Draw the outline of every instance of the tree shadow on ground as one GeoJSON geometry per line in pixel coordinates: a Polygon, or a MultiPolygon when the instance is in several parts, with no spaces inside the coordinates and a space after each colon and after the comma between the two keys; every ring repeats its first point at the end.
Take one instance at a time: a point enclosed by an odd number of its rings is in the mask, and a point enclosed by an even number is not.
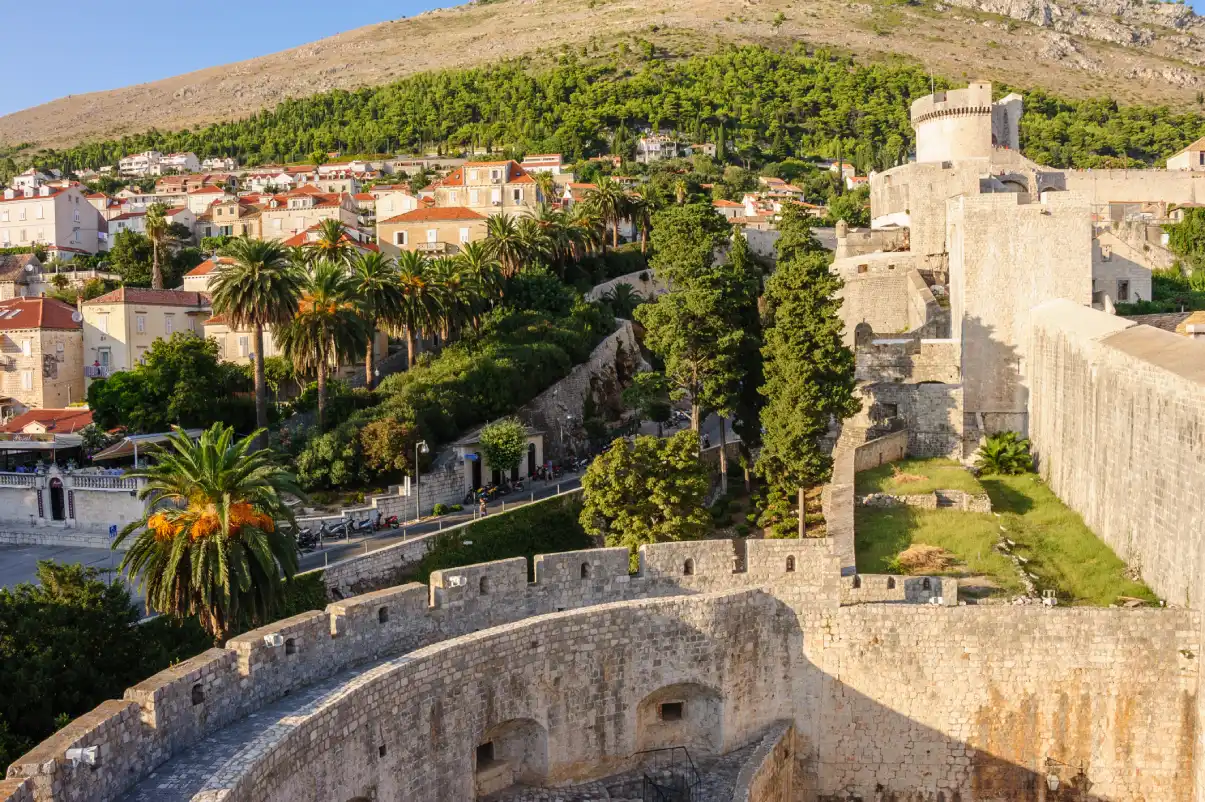
{"type": "Polygon", "coordinates": [[[990,498],[993,512],[1002,513],[1011,513],[1022,515],[1030,511],[1033,507],[1033,499],[1009,487],[997,478],[987,476],[979,478],[980,483],[984,488],[990,498]]]}

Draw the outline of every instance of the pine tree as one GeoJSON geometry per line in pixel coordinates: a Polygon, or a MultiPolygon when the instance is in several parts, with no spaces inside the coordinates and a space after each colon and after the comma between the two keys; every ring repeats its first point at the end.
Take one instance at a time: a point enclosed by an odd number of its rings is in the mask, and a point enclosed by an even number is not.
{"type": "Polygon", "coordinates": [[[761,391],[767,400],[760,416],[765,435],[757,469],[771,490],[771,516],[782,518],[793,490],[798,492],[798,530],[804,532],[804,491],[828,480],[833,461],[821,443],[832,421],[845,419],[859,411],[861,402],[855,395],[855,367],[853,351],[842,343],[842,322],[838,314],[841,301],[835,296],[841,285],[840,279],[829,271],[829,257],[824,252],[812,250],[806,244],[811,235],[802,216],[786,215],[781,225],[782,236],[776,272],[767,282],[765,295],[769,322],[764,334],[765,383],[761,391]]]}

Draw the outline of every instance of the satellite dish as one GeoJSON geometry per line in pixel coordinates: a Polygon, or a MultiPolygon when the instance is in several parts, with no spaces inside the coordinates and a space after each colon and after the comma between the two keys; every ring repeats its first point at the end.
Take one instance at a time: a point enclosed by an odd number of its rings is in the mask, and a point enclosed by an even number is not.
{"type": "Polygon", "coordinates": [[[34,270],[34,266],[32,263],[28,263],[24,268],[26,272],[33,272],[34,270]]]}
{"type": "Polygon", "coordinates": [[[71,315],[73,322],[79,323],[83,320],[81,313],[77,310],[78,311],[73,311],[72,315],[71,315]]]}

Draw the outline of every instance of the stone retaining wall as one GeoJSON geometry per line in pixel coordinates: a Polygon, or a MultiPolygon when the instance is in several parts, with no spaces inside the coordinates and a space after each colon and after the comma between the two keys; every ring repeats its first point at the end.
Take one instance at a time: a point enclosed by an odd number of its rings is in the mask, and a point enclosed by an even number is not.
{"type": "Polygon", "coordinates": [[[990,498],[986,493],[972,494],[959,490],[937,490],[931,493],[917,494],[900,494],[874,493],[861,497],[858,502],[865,506],[879,507],[910,506],[925,509],[935,510],[941,508],[948,508],[960,511],[990,513],[992,509],[990,498]]]}

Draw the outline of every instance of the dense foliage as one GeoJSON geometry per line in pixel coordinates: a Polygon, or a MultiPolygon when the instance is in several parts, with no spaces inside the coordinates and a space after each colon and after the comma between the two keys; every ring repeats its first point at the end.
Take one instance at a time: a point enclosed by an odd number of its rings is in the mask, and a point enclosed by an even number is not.
{"type": "Polygon", "coordinates": [[[180,626],[165,618],[137,626],[140,615],[123,583],[106,584],[93,568],[40,562],[34,584],[22,584],[10,589],[0,588],[0,716],[0,767],[4,767],[55,730],[61,720],[82,715],[106,699],[119,698],[125,688],[179,661],[199,652],[212,643],[193,622],[180,626]]]}
{"type": "Polygon", "coordinates": [[[479,435],[479,445],[487,463],[492,469],[507,473],[518,466],[528,451],[527,436],[527,428],[517,417],[508,417],[490,423],[483,427],[479,435]]]}
{"type": "Polygon", "coordinates": [[[530,572],[533,555],[591,548],[592,544],[577,519],[582,505],[580,494],[571,494],[510,510],[504,515],[488,516],[463,528],[438,536],[418,566],[416,581],[427,583],[432,571],[523,556],[529,560],[529,579],[534,579],[530,572]]]}
{"type": "Polygon", "coordinates": [[[988,437],[977,451],[975,466],[984,474],[1015,475],[1024,473],[1032,469],[1032,460],[1030,452],[1030,441],[1016,432],[1009,431],[995,434],[988,437]]]}
{"type": "Polygon", "coordinates": [[[585,502],[580,515],[580,522],[586,533],[605,542],[608,547],[625,546],[634,552],[642,544],[701,538],[710,531],[713,522],[703,503],[710,486],[708,468],[699,460],[699,439],[694,431],[682,431],[666,439],[649,436],[615,440],[611,448],[592,461],[582,479],[585,502]]]}
{"type": "Polygon", "coordinates": [[[135,433],[165,432],[172,424],[184,427],[207,427],[216,422],[228,423],[243,433],[255,428],[254,404],[248,393],[250,387],[245,371],[238,366],[218,360],[217,342],[178,331],[170,339],[155,339],[141,364],[90,384],[87,399],[96,423],[105,428],[124,427],[135,433]]]}
{"type": "MultiPolygon", "coordinates": [[[[908,119],[909,101],[930,92],[930,74],[920,65],[884,64],[863,65],[822,51],[809,55],[803,46],[781,53],[761,47],[731,47],[713,55],[667,61],[650,46],[633,49],[622,43],[609,54],[563,54],[554,68],[533,74],[522,59],[474,69],[419,74],[389,85],[352,91],[337,90],[283,103],[241,120],[174,132],[154,131],[37,155],[40,166],[79,168],[112,164],[122,155],[148,149],[237,157],[244,165],[307,159],[315,152],[367,153],[457,151],[467,147],[510,148],[517,152],[562,152],[571,160],[603,152],[630,153],[640,125],[677,131],[690,140],[717,142],[721,160],[776,161],[795,155],[843,156],[862,171],[896,165],[911,148],[912,134],[908,119]]],[[[1028,90],[1021,134],[1027,155],[1054,166],[1086,167],[1156,162],[1188,144],[1205,126],[1203,115],[1165,107],[1120,107],[1109,99],[1070,101],[1028,90]]],[[[950,82],[937,80],[937,89],[948,88],[950,82]]]]}

